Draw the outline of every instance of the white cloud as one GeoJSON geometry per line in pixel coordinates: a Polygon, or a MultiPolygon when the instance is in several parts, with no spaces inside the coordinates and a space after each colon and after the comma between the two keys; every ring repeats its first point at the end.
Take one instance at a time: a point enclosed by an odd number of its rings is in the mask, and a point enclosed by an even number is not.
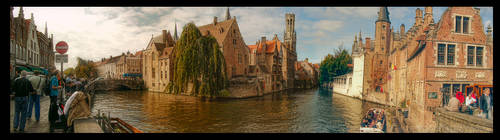
{"type": "Polygon", "coordinates": [[[333,32],[342,27],[343,26],[343,22],[341,21],[325,20],[321,20],[319,21],[314,24],[314,28],[320,31],[328,31],[333,32]]]}
{"type": "MultiPolygon", "coordinates": [[[[215,15],[220,21],[225,19],[226,7],[89,7],[24,7],[25,17],[29,18],[33,11],[38,30],[44,32],[44,22],[48,22],[48,32],[54,34],[55,42],[63,40],[68,42],[70,61],[65,67],[74,67],[76,63],[76,55],[85,59],[98,60],[103,57],[107,58],[111,55],[115,56],[127,51],[134,52],[145,48],[152,34],[158,35],[164,30],[174,31],[174,23],[177,23],[179,36],[185,23],[193,22],[198,26],[212,23],[215,15]]],[[[318,60],[338,46],[340,42],[344,42],[344,47],[350,49],[355,34],[363,28],[363,37],[372,37],[374,25],[379,7],[321,7],[301,8],[253,7],[230,7],[231,17],[236,16],[243,38],[248,45],[253,44],[263,35],[270,38],[276,34],[282,41],[285,28],[285,13],[294,12],[296,16],[297,48],[299,58],[307,57],[311,60],[318,60]]],[[[415,8],[406,8],[390,7],[390,17],[393,25],[397,27],[403,22],[408,29],[413,23],[415,8]]],[[[492,23],[492,8],[481,9],[481,13],[488,14],[483,20],[485,24],[492,23]]],[[[434,18],[439,18],[441,9],[436,8],[434,18]]],[[[15,7],[13,14],[17,16],[19,8],[15,7]]]]}

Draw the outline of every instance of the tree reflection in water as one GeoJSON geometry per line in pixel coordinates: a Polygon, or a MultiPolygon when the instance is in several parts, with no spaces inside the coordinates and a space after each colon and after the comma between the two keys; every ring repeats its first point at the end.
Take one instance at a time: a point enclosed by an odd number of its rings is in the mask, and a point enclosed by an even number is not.
{"type": "Polygon", "coordinates": [[[377,107],[376,104],[363,102],[360,100],[337,94],[332,94],[325,90],[315,89],[309,90],[301,90],[293,92],[287,92],[275,93],[261,97],[257,97],[245,99],[219,99],[213,100],[187,96],[148,92],[149,91],[118,91],[104,92],[96,94],[95,103],[93,110],[94,114],[99,109],[103,112],[111,112],[111,117],[118,117],[145,132],[155,133],[170,132],[206,132],[210,133],[215,132],[268,132],[272,133],[279,132],[299,132],[342,133],[351,132],[358,133],[362,117],[368,108],[377,107]]]}

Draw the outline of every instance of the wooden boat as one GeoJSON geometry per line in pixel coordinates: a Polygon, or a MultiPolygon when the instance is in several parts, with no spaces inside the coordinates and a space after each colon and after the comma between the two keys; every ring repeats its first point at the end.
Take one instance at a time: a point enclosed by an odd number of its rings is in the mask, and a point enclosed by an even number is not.
{"type": "Polygon", "coordinates": [[[373,109],[369,109],[364,116],[361,122],[360,131],[360,133],[385,133],[386,131],[386,117],[383,109],[375,108],[371,108],[373,109]]]}
{"type": "Polygon", "coordinates": [[[143,133],[142,131],[136,128],[131,125],[130,125],[124,121],[118,118],[111,118],[110,120],[110,124],[112,128],[113,133],[143,133]]]}
{"type": "Polygon", "coordinates": [[[109,117],[111,116],[109,112],[107,116],[103,114],[105,113],[100,114],[100,110],[98,110],[98,114],[95,117],[99,126],[100,126],[104,133],[143,133],[142,131],[136,128],[122,120],[118,118],[114,117],[109,117]]]}

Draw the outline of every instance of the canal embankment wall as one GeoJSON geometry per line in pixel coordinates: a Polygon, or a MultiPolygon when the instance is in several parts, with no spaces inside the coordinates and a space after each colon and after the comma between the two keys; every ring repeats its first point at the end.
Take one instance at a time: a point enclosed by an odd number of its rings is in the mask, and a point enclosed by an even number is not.
{"type": "Polygon", "coordinates": [[[118,90],[125,89],[136,90],[140,90],[144,89],[144,82],[141,80],[98,80],[100,81],[95,81],[93,84],[95,92],[96,91],[105,91],[118,90]]]}
{"type": "Polygon", "coordinates": [[[471,115],[458,112],[454,112],[448,111],[442,108],[437,108],[435,113],[436,117],[436,121],[437,125],[436,130],[437,133],[493,133],[493,120],[490,120],[476,116],[471,115]]]}

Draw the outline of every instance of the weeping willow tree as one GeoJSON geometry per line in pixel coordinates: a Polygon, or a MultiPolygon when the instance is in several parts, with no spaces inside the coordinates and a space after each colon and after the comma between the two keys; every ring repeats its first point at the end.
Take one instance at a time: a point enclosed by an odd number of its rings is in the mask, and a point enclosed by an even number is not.
{"type": "Polygon", "coordinates": [[[202,36],[198,28],[193,23],[189,23],[183,27],[183,31],[173,51],[173,79],[166,88],[167,92],[177,94],[182,92],[186,92],[190,83],[193,85],[191,92],[192,95],[211,96],[220,96],[223,89],[227,86],[226,67],[226,63],[223,55],[215,38],[211,36],[202,36]]]}

